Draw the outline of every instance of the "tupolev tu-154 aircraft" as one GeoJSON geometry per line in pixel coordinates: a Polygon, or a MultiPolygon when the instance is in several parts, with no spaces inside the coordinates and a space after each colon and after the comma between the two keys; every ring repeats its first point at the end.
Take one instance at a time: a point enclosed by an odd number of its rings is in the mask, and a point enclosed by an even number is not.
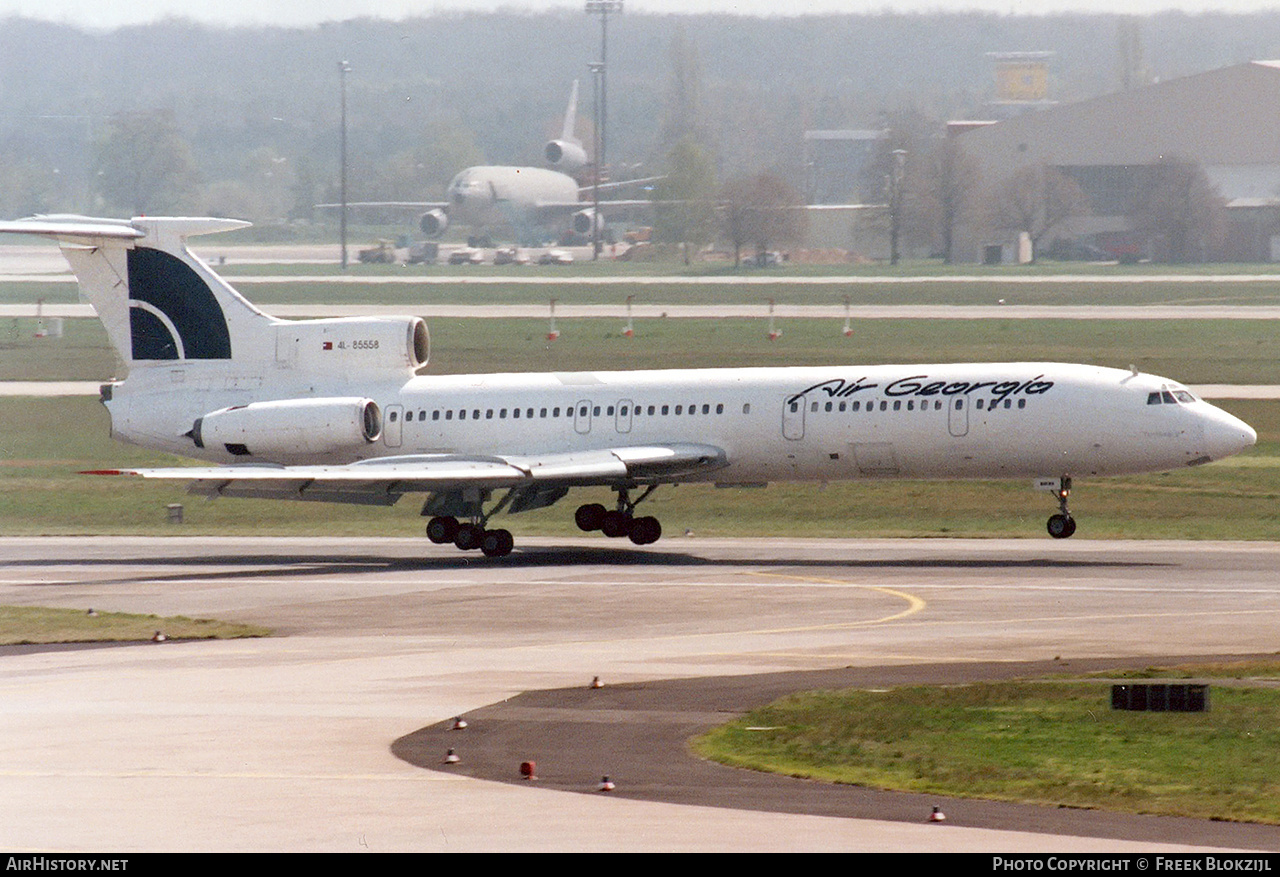
{"type": "Polygon", "coordinates": [[[428,327],[414,316],[280,320],[257,309],[186,248],[187,237],[247,225],[227,219],[142,217],[130,220],[38,217],[0,224],[0,231],[56,238],[129,372],[100,389],[115,439],[220,465],[100,472],[189,482],[194,494],[391,505],[407,494],[420,492],[430,540],[501,557],[514,547],[510,531],[489,527],[493,516],[552,506],[577,486],[607,486],[617,494],[614,508],[591,502],[576,508],[579,527],[647,545],[662,535],[658,519],[635,512],[660,486],[694,481],[729,486],[883,478],[1029,478],[1055,495],[1059,510],[1047,521],[1050,536],[1068,538],[1077,528],[1067,504],[1072,478],[1163,471],[1216,461],[1254,445],[1255,430],[1168,379],[1128,370],[1047,362],[744,368],[438,376],[416,374],[428,361],[428,327]]]}

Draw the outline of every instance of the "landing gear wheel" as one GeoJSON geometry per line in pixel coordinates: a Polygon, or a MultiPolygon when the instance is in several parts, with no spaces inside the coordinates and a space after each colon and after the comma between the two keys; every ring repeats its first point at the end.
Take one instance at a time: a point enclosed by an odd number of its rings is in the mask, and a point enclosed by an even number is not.
{"type": "Polygon", "coordinates": [[[503,528],[490,531],[485,531],[480,543],[480,548],[484,555],[490,557],[500,557],[508,555],[513,550],[513,538],[511,533],[503,528]]]}
{"type": "Polygon", "coordinates": [[[1047,525],[1047,530],[1050,536],[1056,539],[1063,539],[1071,537],[1076,530],[1076,523],[1070,515],[1056,514],[1049,518],[1047,525]]]}
{"type": "Polygon", "coordinates": [[[632,517],[624,512],[615,510],[606,512],[601,523],[601,529],[606,537],[619,538],[630,534],[632,526],[632,517]]]}
{"type": "Polygon", "coordinates": [[[481,547],[481,541],[484,535],[484,530],[476,525],[468,523],[459,525],[454,540],[455,546],[462,550],[473,550],[481,547]]]}
{"type": "Polygon", "coordinates": [[[445,544],[454,542],[459,526],[457,519],[450,516],[439,516],[431,518],[426,527],[426,534],[429,540],[436,544],[445,544]]]}
{"type": "Polygon", "coordinates": [[[575,521],[579,529],[588,532],[600,530],[607,511],[604,505],[597,503],[581,505],[575,512],[575,521]]]}
{"type": "Polygon", "coordinates": [[[629,537],[635,545],[645,545],[654,543],[662,536],[661,524],[654,516],[642,516],[632,521],[629,537]]]}

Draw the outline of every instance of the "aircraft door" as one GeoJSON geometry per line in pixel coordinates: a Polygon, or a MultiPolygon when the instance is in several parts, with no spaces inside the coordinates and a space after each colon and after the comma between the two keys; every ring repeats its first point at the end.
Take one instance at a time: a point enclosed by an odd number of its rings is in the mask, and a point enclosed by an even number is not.
{"type": "Polygon", "coordinates": [[[805,409],[807,405],[807,398],[802,395],[794,395],[784,399],[782,422],[782,429],[784,438],[793,441],[803,439],[805,428],[805,409]]]}
{"type": "Polygon", "coordinates": [[[961,437],[966,436],[969,428],[969,419],[968,400],[962,396],[957,396],[948,400],[948,427],[950,435],[954,437],[961,437]]]}
{"type": "Polygon", "coordinates": [[[388,405],[384,412],[383,437],[385,444],[389,447],[400,447],[402,443],[402,423],[404,415],[403,405],[388,405]]]}
{"type": "Polygon", "coordinates": [[[624,399],[617,403],[615,424],[617,432],[625,434],[631,431],[633,411],[634,407],[632,400],[624,399]]]}
{"type": "Polygon", "coordinates": [[[574,410],[574,420],[576,432],[584,435],[590,432],[591,428],[592,412],[592,406],[590,400],[581,400],[577,404],[574,410]]]}

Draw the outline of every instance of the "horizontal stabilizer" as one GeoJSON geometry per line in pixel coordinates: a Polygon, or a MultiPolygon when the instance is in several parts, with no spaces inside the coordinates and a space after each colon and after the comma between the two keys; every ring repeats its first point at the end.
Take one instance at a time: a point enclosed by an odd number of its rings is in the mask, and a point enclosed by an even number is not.
{"type": "Polygon", "coordinates": [[[135,228],[125,220],[104,220],[68,216],[64,217],[33,217],[14,221],[0,222],[0,233],[28,234],[52,237],[73,241],[77,239],[110,239],[131,240],[143,237],[145,233],[135,228]]]}
{"type": "Polygon", "coordinates": [[[0,233],[30,234],[51,237],[68,242],[91,242],[96,239],[135,240],[148,235],[147,227],[138,227],[144,223],[152,229],[157,229],[168,235],[183,237],[233,230],[251,225],[248,221],[230,219],[198,217],[139,217],[132,220],[116,219],[103,219],[71,215],[32,216],[18,221],[0,222],[0,233]]]}

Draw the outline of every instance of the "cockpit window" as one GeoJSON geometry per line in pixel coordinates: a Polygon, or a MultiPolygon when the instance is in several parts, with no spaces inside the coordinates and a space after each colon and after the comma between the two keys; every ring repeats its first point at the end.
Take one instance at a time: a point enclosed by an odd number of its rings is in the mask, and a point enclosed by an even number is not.
{"type": "Polygon", "coordinates": [[[1172,391],[1166,390],[1149,392],[1147,399],[1147,405],[1168,404],[1190,404],[1197,401],[1196,397],[1188,391],[1184,390],[1178,390],[1172,391]]]}

